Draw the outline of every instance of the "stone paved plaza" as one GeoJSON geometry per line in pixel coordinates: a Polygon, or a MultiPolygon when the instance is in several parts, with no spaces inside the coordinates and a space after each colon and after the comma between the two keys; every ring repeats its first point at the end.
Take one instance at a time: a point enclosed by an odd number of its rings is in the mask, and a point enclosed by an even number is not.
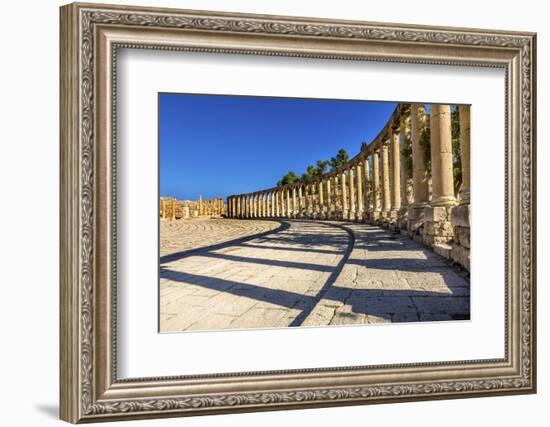
{"type": "Polygon", "coordinates": [[[161,221],[160,294],[160,328],[162,332],[198,330],[365,324],[395,322],[459,320],[469,319],[470,295],[468,274],[425,247],[406,237],[379,227],[362,223],[314,220],[240,220],[219,218],[182,221],[161,221]]]}

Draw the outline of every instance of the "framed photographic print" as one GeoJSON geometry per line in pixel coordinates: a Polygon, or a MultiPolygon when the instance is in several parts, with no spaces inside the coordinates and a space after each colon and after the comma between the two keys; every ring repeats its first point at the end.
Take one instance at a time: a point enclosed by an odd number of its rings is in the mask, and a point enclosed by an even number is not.
{"type": "Polygon", "coordinates": [[[535,34],[527,33],[89,4],[73,4],[61,7],[61,418],[72,423],[83,422],[526,393],[536,391],[535,288],[535,34]]]}

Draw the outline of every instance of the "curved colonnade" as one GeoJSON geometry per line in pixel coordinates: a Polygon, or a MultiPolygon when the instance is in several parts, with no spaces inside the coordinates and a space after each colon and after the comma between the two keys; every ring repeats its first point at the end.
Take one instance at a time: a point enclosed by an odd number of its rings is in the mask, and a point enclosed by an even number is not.
{"type": "Polygon", "coordinates": [[[451,109],[450,105],[430,104],[428,119],[424,104],[398,104],[387,123],[370,144],[363,143],[358,154],[337,170],[323,174],[309,182],[299,182],[244,194],[228,196],[227,201],[227,216],[231,218],[296,218],[327,219],[374,223],[408,235],[412,238],[431,247],[438,253],[457,262],[469,270],[470,224],[470,107],[458,105],[461,172],[462,180],[458,195],[454,191],[451,109]],[[429,146],[423,142],[422,135],[429,131],[429,146]]]}

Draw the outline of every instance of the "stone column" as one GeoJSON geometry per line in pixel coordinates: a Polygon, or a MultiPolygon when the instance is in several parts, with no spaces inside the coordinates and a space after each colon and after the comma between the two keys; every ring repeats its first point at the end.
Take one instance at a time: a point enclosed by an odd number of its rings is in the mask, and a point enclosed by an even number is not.
{"type": "Polygon", "coordinates": [[[258,193],[256,197],[258,201],[258,212],[257,216],[258,218],[262,218],[264,216],[263,203],[263,193],[258,193]]]}
{"type": "Polygon", "coordinates": [[[171,214],[171,219],[174,220],[176,219],[176,215],[175,217],[176,211],[176,200],[177,199],[173,198],[171,204],[172,211],[171,214]]]}
{"type": "MultiPolygon", "coordinates": [[[[412,104],[410,116],[411,125],[412,158],[413,190],[413,204],[408,213],[408,226],[409,234],[413,237],[416,235],[419,229],[423,225],[424,215],[424,209],[428,206],[429,200],[429,180],[425,156],[425,150],[421,143],[421,138],[425,125],[425,110],[423,105],[419,104],[412,104]]],[[[422,240],[422,236],[420,236],[419,240],[422,240]]]]}
{"type": "Polygon", "coordinates": [[[383,204],[382,208],[383,218],[389,218],[391,207],[390,181],[389,160],[388,145],[388,141],[386,140],[381,143],[382,179],[382,186],[383,204]]]}
{"type": "Polygon", "coordinates": [[[432,104],[430,108],[431,163],[432,173],[432,196],[431,205],[425,209],[425,230],[424,243],[432,246],[439,245],[446,251],[440,254],[450,257],[450,246],[446,245],[453,238],[453,229],[451,223],[451,209],[456,203],[454,192],[454,186],[452,160],[451,110],[449,105],[432,104]]]}
{"type": "Polygon", "coordinates": [[[460,156],[462,169],[462,182],[459,194],[459,205],[453,208],[451,214],[451,224],[453,227],[453,239],[451,253],[451,258],[469,271],[470,269],[470,228],[471,224],[470,209],[470,106],[462,105],[458,107],[460,126],[460,156]]]}
{"type": "Polygon", "coordinates": [[[423,208],[428,205],[429,199],[428,174],[425,159],[425,153],[424,148],[421,144],[420,140],[425,124],[425,111],[423,105],[415,104],[411,104],[411,132],[413,159],[412,158],[413,168],[413,182],[414,208],[423,208]]]}
{"type": "Polygon", "coordinates": [[[356,167],[357,199],[357,208],[356,221],[362,221],[364,217],[364,212],[363,201],[364,203],[363,194],[363,179],[362,166],[363,160],[360,160],[356,167]]]}
{"type": "Polygon", "coordinates": [[[258,199],[258,217],[261,218],[264,216],[263,211],[263,193],[258,193],[257,197],[258,199]]]}
{"type": "Polygon", "coordinates": [[[261,204],[260,217],[264,218],[267,216],[266,209],[266,194],[267,193],[264,192],[260,193],[260,200],[261,204]]]}
{"type": "Polygon", "coordinates": [[[470,106],[466,105],[458,106],[460,129],[460,153],[462,177],[462,181],[459,196],[459,202],[461,205],[470,203],[470,106]]]}
{"type": "Polygon", "coordinates": [[[309,189],[309,185],[307,184],[305,184],[303,189],[304,205],[305,217],[310,217],[311,215],[310,208],[309,189]]]}
{"type": "Polygon", "coordinates": [[[341,219],[346,220],[348,217],[347,193],[346,184],[346,179],[345,170],[340,171],[340,176],[341,196],[342,210],[341,219]]]}
{"type": "Polygon", "coordinates": [[[160,200],[161,208],[161,218],[164,219],[166,218],[165,199],[162,199],[160,200]]]}
{"type": "Polygon", "coordinates": [[[364,204],[364,215],[363,219],[366,220],[370,218],[370,214],[372,211],[371,202],[372,204],[372,190],[370,180],[370,171],[369,156],[365,156],[363,163],[363,172],[364,204]]]}
{"type": "Polygon", "coordinates": [[[327,206],[327,217],[328,219],[332,219],[332,212],[331,203],[332,199],[331,192],[331,183],[332,177],[328,175],[326,182],[327,194],[327,198],[326,202],[327,206]]]}
{"type": "Polygon", "coordinates": [[[290,208],[290,189],[288,188],[285,189],[286,201],[286,216],[288,219],[292,215],[291,212],[292,212],[290,208]]]}
{"type": "Polygon", "coordinates": [[[380,187],[379,158],[378,146],[373,153],[373,159],[372,163],[373,167],[373,192],[372,190],[373,198],[373,219],[376,220],[380,219],[381,207],[381,191],[380,187]]]}
{"type": "Polygon", "coordinates": [[[295,218],[297,217],[297,211],[298,213],[297,204],[297,195],[296,188],[295,184],[292,188],[292,217],[295,218]]]}
{"type": "Polygon", "coordinates": [[[318,183],[318,188],[319,208],[319,213],[321,218],[325,218],[326,217],[325,213],[324,204],[323,185],[323,179],[321,178],[318,183]]]}
{"type": "Polygon", "coordinates": [[[452,157],[451,115],[450,105],[446,105],[432,104],[430,111],[431,143],[432,183],[432,206],[445,206],[454,205],[456,201],[454,194],[454,185],[452,157]]]}
{"type": "Polygon", "coordinates": [[[348,170],[349,186],[349,208],[348,219],[352,222],[355,218],[356,213],[355,194],[355,177],[354,166],[350,166],[348,170]]]}
{"type": "Polygon", "coordinates": [[[296,210],[295,215],[298,219],[301,215],[302,217],[302,184],[298,184],[297,190],[296,191],[298,200],[296,202],[297,204],[295,208],[296,210]]]}
{"type": "Polygon", "coordinates": [[[406,215],[407,209],[409,207],[409,203],[408,188],[410,176],[408,169],[408,157],[402,152],[406,148],[407,142],[407,137],[406,132],[407,130],[406,117],[404,114],[401,118],[400,127],[399,137],[400,151],[400,168],[401,170],[400,175],[401,181],[400,185],[401,201],[400,217],[402,221],[406,215]]]}
{"type": "Polygon", "coordinates": [[[401,207],[401,188],[400,153],[399,133],[393,129],[391,136],[391,165],[392,187],[391,191],[392,195],[391,206],[391,215],[392,221],[397,220],[397,214],[401,207]]]}

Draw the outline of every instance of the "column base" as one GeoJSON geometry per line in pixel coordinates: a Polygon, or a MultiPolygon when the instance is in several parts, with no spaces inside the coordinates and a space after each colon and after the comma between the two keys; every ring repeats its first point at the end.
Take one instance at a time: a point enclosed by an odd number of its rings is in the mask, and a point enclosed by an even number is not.
{"type": "Polygon", "coordinates": [[[441,206],[425,207],[424,218],[425,223],[424,228],[424,243],[429,246],[433,246],[437,244],[447,244],[453,240],[453,227],[450,220],[452,207],[441,206]]]}
{"type": "Polygon", "coordinates": [[[453,230],[453,239],[451,253],[451,259],[458,264],[459,264],[467,270],[470,271],[470,235],[471,229],[470,225],[471,221],[470,204],[453,207],[451,213],[451,223],[453,230]]]}

